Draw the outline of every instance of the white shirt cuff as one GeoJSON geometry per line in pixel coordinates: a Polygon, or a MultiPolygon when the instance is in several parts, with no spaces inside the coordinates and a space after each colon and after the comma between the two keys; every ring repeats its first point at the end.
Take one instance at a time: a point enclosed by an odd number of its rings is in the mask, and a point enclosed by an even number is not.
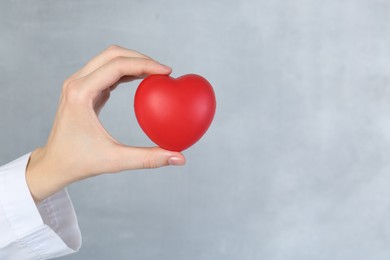
{"type": "Polygon", "coordinates": [[[0,236],[0,259],[46,259],[61,256],[75,252],[81,247],[81,236],[73,206],[66,190],[62,190],[36,205],[31,195],[26,182],[25,173],[30,154],[28,154],[0,168],[0,222],[2,229],[0,236]],[[6,225],[3,225],[2,218],[5,219],[6,225]]]}

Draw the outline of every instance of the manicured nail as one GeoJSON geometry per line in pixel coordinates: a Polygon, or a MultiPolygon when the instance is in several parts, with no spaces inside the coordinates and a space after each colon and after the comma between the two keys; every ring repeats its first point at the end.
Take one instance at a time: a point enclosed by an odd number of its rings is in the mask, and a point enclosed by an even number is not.
{"type": "Polygon", "coordinates": [[[185,164],[184,160],[180,158],[176,157],[172,157],[168,159],[168,163],[169,165],[173,165],[180,166],[185,164]]]}
{"type": "Polygon", "coordinates": [[[169,70],[173,70],[172,69],[170,66],[163,64],[160,63],[162,66],[169,70]]]}

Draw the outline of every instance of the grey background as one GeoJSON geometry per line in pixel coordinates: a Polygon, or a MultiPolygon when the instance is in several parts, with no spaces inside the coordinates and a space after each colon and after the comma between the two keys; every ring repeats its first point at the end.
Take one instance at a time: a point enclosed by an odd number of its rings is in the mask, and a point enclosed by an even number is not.
{"type": "MultiPolygon", "coordinates": [[[[98,0],[60,1],[50,0],[24,1],[1,1],[0,8],[0,112],[0,163],[4,164],[44,144],[51,127],[63,81],[92,57],[112,43],[139,50],[174,68],[173,77],[188,73],[200,73],[214,85],[218,103],[217,113],[211,128],[200,142],[185,152],[188,162],[185,167],[128,172],[86,180],[69,187],[83,235],[83,246],[80,252],[61,259],[198,259],[250,260],[307,259],[390,259],[390,2],[386,0],[315,0],[179,1],[110,1],[98,0]]],[[[102,113],[101,120],[113,136],[126,144],[151,145],[135,121],[132,104],[137,81],[118,88],[102,113]]]]}

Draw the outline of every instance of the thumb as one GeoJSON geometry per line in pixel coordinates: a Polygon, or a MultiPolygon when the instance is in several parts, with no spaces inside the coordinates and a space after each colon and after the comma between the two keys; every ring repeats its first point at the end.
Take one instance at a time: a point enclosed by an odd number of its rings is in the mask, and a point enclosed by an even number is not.
{"type": "Polygon", "coordinates": [[[169,165],[184,165],[186,161],[184,155],[179,152],[170,151],[157,147],[138,147],[122,146],[120,151],[117,154],[121,157],[117,162],[121,164],[120,168],[124,170],[145,169],[156,168],[169,165]]]}

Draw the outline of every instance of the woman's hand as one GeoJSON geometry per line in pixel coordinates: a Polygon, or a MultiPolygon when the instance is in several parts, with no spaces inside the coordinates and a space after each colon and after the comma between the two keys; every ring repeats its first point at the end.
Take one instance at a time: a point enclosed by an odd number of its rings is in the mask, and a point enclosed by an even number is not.
{"type": "Polygon", "coordinates": [[[112,173],[127,170],[147,168],[154,168],[169,165],[185,165],[185,158],[181,153],[169,151],[157,147],[149,148],[131,147],[120,143],[108,134],[98,119],[99,112],[109,98],[111,92],[120,83],[144,77],[151,74],[170,74],[171,69],[140,53],[116,46],[111,46],[89,62],[80,70],[74,74],[64,82],[58,109],[51,133],[45,146],[37,149],[31,154],[30,161],[26,171],[27,182],[32,195],[37,202],[42,200],[55,193],[71,183],[86,178],[104,173],[112,173]]]}

